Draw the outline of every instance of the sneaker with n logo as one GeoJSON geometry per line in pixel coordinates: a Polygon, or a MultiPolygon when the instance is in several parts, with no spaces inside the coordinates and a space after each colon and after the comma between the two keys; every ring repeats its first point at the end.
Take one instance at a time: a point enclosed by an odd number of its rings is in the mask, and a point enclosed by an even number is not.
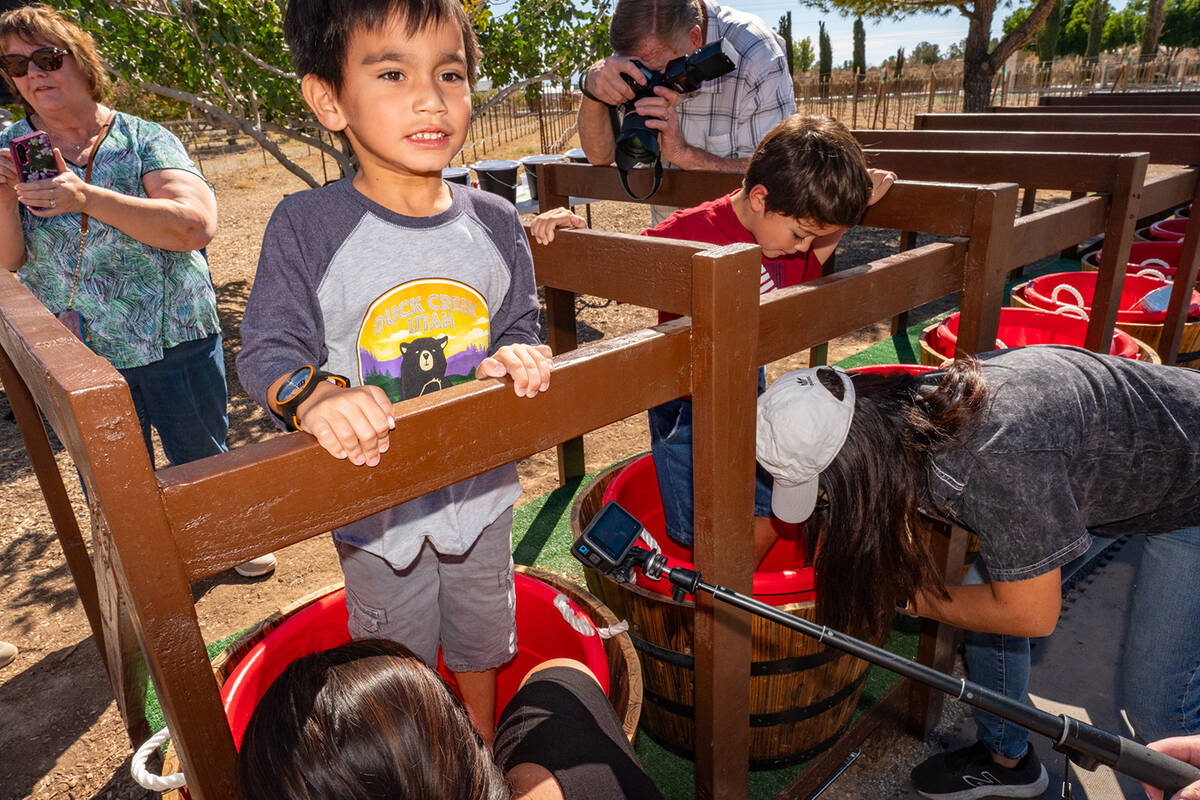
{"type": "Polygon", "coordinates": [[[911,777],[914,788],[922,796],[931,800],[974,800],[991,797],[1016,798],[1035,798],[1042,795],[1048,784],[1048,775],[1031,746],[1015,767],[1008,768],[993,761],[990,750],[981,742],[977,742],[969,747],[932,756],[912,770],[911,777]]]}

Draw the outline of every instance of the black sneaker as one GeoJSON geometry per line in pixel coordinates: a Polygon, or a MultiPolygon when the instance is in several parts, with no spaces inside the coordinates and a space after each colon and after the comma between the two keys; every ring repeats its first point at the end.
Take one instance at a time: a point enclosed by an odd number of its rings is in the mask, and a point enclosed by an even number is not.
{"type": "Polygon", "coordinates": [[[987,797],[1033,798],[1041,796],[1048,784],[1048,776],[1031,745],[1015,767],[1009,768],[994,762],[988,749],[981,741],[969,747],[932,756],[914,768],[911,774],[913,786],[919,794],[932,800],[974,800],[987,797]]]}

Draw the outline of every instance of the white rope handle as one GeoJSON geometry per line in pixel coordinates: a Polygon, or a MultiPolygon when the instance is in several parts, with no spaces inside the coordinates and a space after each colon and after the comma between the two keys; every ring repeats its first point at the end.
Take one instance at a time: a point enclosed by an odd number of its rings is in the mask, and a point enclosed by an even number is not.
{"type": "Polygon", "coordinates": [[[1152,266],[1157,266],[1163,269],[1170,269],[1172,268],[1170,263],[1163,259],[1155,257],[1147,258],[1142,261],[1139,266],[1143,267],[1152,266]]]}
{"type": "Polygon", "coordinates": [[[130,769],[132,777],[139,785],[148,790],[156,792],[164,792],[178,789],[186,785],[186,779],[184,773],[180,772],[165,776],[152,773],[146,768],[146,761],[152,753],[171,737],[169,728],[164,727],[139,747],[132,758],[130,769]]]}
{"type": "Polygon", "coordinates": [[[595,627],[591,620],[571,608],[569,598],[563,593],[558,593],[554,600],[554,606],[560,613],[565,621],[576,631],[586,637],[598,634],[602,640],[612,638],[628,630],[629,626],[627,620],[622,620],[611,626],[600,628],[595,627]]]}
{"type": "Polygon", "coordinates": [[[643,526],[639,539],[646,544],[649,549],[661,552],[659,545],[652,535],[643,526]]]}
{"type": "Polygon", "coordinates": [[[1058,295],[1060,291],[1064,291],[1071,295],[1075,301],[1075,305],[1081,307],[1085,304],[1082,294],[1075,287],[1065,283],[1061,283],[1053,288],[1050,296],[1052,301],[1058,302],[1058,295]]]}
{"type": "Polygon", "coordinates": [[[996,346],[997,350],[1008,349],[1008,346],[1000,339],[998,337],[995,341],[996,346]]]}
{"type": "Polygon", "coordinates": [[[1089,321],[1090,318],[1086,310],[1076,305],[1064,304],[1057,307],[1053,313],[1089,321]]]}

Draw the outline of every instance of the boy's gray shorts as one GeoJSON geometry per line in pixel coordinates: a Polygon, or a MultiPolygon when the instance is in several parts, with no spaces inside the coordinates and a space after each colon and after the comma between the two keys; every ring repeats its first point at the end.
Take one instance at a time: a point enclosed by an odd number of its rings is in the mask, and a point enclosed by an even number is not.
{"type": "Polygon", "coordinates": [[[427,540],[414,561],[402,570],[395,570],[385,559],[349,544],[335,543],[345,578],[350,633],[353,639],[384,638],[403,643],[430,666],[436,667],[439,641],[446,666],[454,672],[481,671],[499,667],[516,655],[515,602],[511,541],[512,511],[511,507],[483,531],[467,554],[456,556],[440,555],[427,540]]]}

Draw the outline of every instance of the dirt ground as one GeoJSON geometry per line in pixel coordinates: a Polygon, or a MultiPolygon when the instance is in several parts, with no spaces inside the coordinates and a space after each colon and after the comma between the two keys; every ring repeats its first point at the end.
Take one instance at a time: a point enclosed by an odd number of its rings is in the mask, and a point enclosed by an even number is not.
{"type": "MultiPolygon", "coordinates": [[[[0,420],[0,639],[20,646],[18,659],[0,672],[0,800],[23,798],[139,798],[155,796],[135,785],[128,774],[131,750],[49,517],[14,423],[0,420]]],[[[275,434],[275,429],[238,383],[232,358],[239,348],[239,319],[253,280],[262,232],[273,208],[285,194],[306,188],[302,182],[255,150],[203,160],[203,169],[216,188],[220,211],[219,233],[208,248],[223,328],[230,389],[230,447],[237,447],[275,434]]],[[[306,593],[341,579],[331,542],[327,534],[279,552],[279,568],[269,577],[250,580],[228,572],[193,587],[203,634],[210,641],[245,628],[306,593]]],[[[581,342],[653,325],[653,311],[583,296],[578,300],[581,342]]],[[[649,447],[643,416],[639,415],[586,436],[589,471],[649,447]]],[[[842,266],[862,263],[895,250],[895,236],[876,231],[857,231],[848,236],[838,259],[842,266]]],[[[645,208],[628,204],[600,203],[593,207],[594,227],[636,233],[648,223],[645,208]]],[[[520,462],[526,500],[556,486],[554,452],[548,450],[520,462]]],[[[831,343],[830,360],[839,359],[887,335],[887,324],[881,323],[831,343]]],[[[68,455],[59,450],[59,464],[86,537],[88,513],[68,455]]],[[[805,363],[803,355],[770,366],[770,377],[805,363]]],[[[309,157],[305,163],[320,176],[320,159],[309,157]]],[[[9,409],[0,399],[0,417],[9,409]]]]}

